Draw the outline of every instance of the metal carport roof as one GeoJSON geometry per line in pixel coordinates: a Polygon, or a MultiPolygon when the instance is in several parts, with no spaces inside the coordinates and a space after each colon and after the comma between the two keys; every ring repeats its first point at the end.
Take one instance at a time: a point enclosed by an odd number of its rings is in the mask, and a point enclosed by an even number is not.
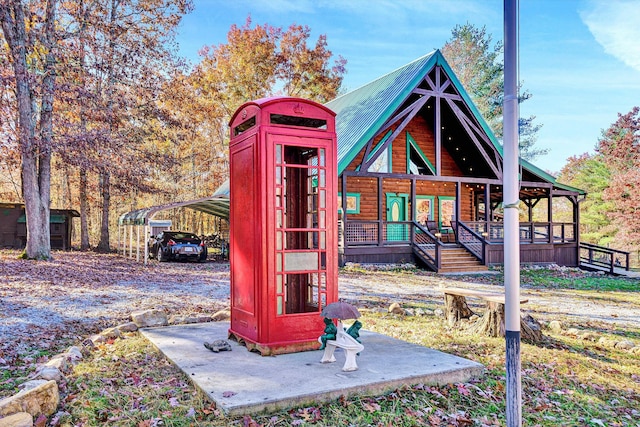
{"type": "Polygon", "coordinates": [[[128,212],[120,216],[118,222],[119,225],[145,225],[157,213],[164,210],[182,207],[190,208],[229,220],[229,180],[227,180],[216,190],[212,196],[194,200],[173,203],[145,208],[128,212]]]}

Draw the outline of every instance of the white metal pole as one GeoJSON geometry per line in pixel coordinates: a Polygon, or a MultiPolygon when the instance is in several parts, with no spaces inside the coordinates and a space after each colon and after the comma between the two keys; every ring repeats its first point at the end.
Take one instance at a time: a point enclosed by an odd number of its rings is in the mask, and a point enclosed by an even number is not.
{"type": "Polygon", "coordinates": [[[518,123],[519,118],[518,97],[518,21],[519,7],[518,0],[504,0],[504,110],[503,123],[504,135],[503,139],[504,157],[503,172],[504,240],[505,332],[506,346],[506,419],[508,427],[518,427],[522,425],[521,407],[522,407],[520,346],[520,269],[519,220],[519,146],[518,123]]]}

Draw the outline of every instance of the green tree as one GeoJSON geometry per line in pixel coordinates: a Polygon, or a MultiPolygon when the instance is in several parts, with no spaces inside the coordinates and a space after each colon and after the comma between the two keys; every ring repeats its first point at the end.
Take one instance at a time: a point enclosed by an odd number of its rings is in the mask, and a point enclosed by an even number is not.
{"type": "Polygon", "coordinates": [[[580,205],[580,235],[582,240],[589,243],[605,246],[614,241],[617,230],[608,214],[614,207],[613,203],[603,198],[604,193],[609,187],[612,175],[611,171],[604,161],[602,155],[585,153],[578,156],[571,157],[561,171],[558,180],[564,183],[587,191],[587,197],[580,205]]]}
{"type": "Polygon", "coordinates": [[[604,132],[596,147],[596,151],[601,155],[604,162],[611,169],[611,181],[607,189],[603,193],[603,199],[611,203],[612,207],[608,212],[618,230],[616,241],[623,250],[638,251],[640,245],[640,107],[634,107],[631,111],[625,114],[618,114],[618,119],[604,132]]]}
{"type": "MultiPolygon", "coordinates": [[[[504,66],[502,61],[503,47],[502,42],[493,43],[493,37],[486,32],[486,27],[478,28],[468,22],[464,25],[457,25],[452,31],[452,37],[445,44],[442,49],[442,53],[460,81],[467,91],[483,117],[487,122],[497,138],[501,139],[503,135],[504,66]]],[[[541,155],[546,154],[548,150],[535,147],[538,132],[542,125],[534,123],[535,115],[519,119],[520,155],[523,159],[532,160],[541,155]]],[[[519,94],[519,103],[523,102],[533,96],[526,90],[519,94]]]]}

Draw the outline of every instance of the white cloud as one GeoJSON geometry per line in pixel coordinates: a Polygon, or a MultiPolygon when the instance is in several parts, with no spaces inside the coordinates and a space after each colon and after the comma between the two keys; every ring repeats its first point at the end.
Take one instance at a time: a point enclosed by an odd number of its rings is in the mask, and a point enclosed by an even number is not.
{"type": "Polygon", "coordinates": [[[580,12],[580,17],[599,44],[603,46],[605,52],[615,57],[636,70],[640,71],[640,33],[640,25],[638,25],[638,17],[640,17],[640,2],[633,0],[591,0],[588,4],[586,9],[580,12]]]}

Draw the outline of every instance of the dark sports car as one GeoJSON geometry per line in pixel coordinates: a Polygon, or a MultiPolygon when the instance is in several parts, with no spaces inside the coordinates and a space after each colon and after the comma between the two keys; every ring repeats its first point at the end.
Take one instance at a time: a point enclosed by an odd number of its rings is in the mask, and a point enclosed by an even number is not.
{"type": "Polygon", "coordinates": [[[156,236],[152,236],[148,242],[149,256],[151,258],[155,257],[160,262],[171,260],[186,260],[205,261],[207,258],[207,249],[203,240],[193,233],[178,231],[163,231],[156,236]]]}

